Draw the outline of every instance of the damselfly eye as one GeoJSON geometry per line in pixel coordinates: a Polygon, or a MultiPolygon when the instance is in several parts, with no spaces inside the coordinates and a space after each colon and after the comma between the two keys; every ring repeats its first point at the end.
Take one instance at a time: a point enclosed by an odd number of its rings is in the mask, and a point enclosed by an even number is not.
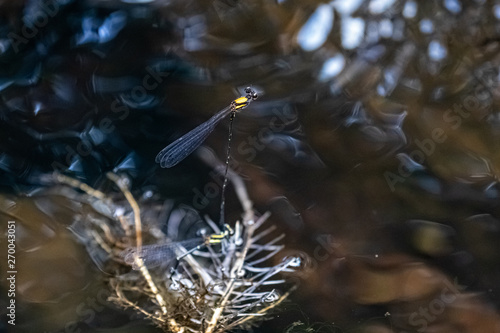
{"type": "Polygon", "coordinates": [[[250,99],[254,100],[258,98],[258,94],[250,87],[247,87],[245,90],[246,95],[247,93],[247,98],[252,98],[250,99]]]}

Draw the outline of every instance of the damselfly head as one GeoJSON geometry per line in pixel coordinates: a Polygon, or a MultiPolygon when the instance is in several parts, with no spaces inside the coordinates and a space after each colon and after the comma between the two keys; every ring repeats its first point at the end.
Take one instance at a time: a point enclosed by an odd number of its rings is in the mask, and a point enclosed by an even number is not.
{"type": "Polygon", "coordinates": [[[246,96],[249,100],[250,99],[254,100],[258,98],[258,94],[250,87],[246,87],[248,88],[245,88],[245,93],[248,95],[246,96]]]}
{"type": "Polygon", "coordinates": [[[233,227],[232,229],[228,224],[224,224],[224,229],[223,234],[227,235],[228,236],[232,236],[234,233],[233,227]]]}

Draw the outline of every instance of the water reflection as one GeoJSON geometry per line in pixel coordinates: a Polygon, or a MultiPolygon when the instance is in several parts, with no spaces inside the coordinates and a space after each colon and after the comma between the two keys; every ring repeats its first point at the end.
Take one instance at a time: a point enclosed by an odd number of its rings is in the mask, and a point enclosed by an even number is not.
{"type": "MultiPolygon", "coordinates": [[[[96,294],[107,273],[107,251],[99,252],[88,224],[104,229],[103,217],[119,220],[127,211],[103,202],[81,203],[81,192],[63,190],[46,178],[56,169],[109,194],[117,191],[104,180],[106,171],[129,175],[135,196],[156,203],[142,211],[153,235],[196,236],[206,214],[216,221],[219,215],[221,173],[212,164],[226,157],[229,119],[207,139],[212,165],[200,149],[175,168],[161,171],[153,160],[159,150],[237,98],[242,87],[251,85],[262,97],[234,118],[230,167],[246,181],[250,200],[260,212],[272,211],[271,223],[287,235],[286,251],[302,251],[312,256],[311,267],[298,277],[303,282],[292,297],[300,313],[283,311],[280,317],[257,328],[264,331],[306,330],[306,322],[335,322],[343,330],[370,332],[441,332],[454,330],[492,332],[498,328],[499,287],[498,203],[499,135],[499,4],[479,1],[471,5],[455,0],[429,2],[405,1],[260,2],[250,1],[33,1],[0,4],[0,160],[1,210],[3,220],[17,220],[20,268],[27,274],[19,278],[19,317],[27,318],[22,329],[55,331],[74,326],[88,331],[119,327],[128,331],[129,316],[99,303],[91,308],[96,319],[90,321],[85,296],[96,294]]],[[[231,223],[242,218],[236,190],[227,187],[227,216],[231,223]]]]}

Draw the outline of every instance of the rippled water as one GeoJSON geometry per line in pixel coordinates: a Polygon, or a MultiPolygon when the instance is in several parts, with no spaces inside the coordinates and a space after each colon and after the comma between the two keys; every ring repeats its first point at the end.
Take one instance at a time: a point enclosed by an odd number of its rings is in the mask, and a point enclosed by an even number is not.
{"type": "MultiPolygon", "coordinates": [[[[131,179],[132,191],[142,205],[144,217],[159,232],[195,237],[205,214],[218,221],[221,177],[206,160],[225,159],[229,119],[222,122],[199,150],[172,169],[162,169],[154,162],[157,152],[228,105],[250,85],[261,96],[234,118],[230,167],[245,179],[250,197],[259,212],[271,211],[271,222],[286,234],[284,255],[298,250],[311,256],[310,266],[298,277],[299,287],[271,321],[262,322],[256,332],[301,332],[309,329],[333,332],[500,332],[499,188],[497,170],[500,162],[499,71],[500,5],[482,1],[292,1],[110,1],[32,0],[0,3],[0,226],[7,237],[7,220],[16,221],[17,321],[15,328],[4,321],[8,286],[2,282],[0,329],[16,332],[160,331],[107,301],[109,295],[106,251],[97,251],[88,225],[118,215],[117,206],[83,200],[83,193],[53,183],[49,176],[56,170],[98,189],[117,202],[124,202],[119,190],[106,179],[106,172],[124,173],[131,179]]],[[[232,186],[227,189],[226,216],[229,221],[239,220],[242,209],[232,186]]],[[[1,242],[2,281],[6,281],[7,243],[1,242]]]]}

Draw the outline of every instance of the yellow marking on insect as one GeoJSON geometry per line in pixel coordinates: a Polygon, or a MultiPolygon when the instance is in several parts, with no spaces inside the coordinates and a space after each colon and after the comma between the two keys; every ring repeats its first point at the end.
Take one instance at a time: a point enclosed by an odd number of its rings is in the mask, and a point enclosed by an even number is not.
{"type": "Polygon", "coordinates": [[[248,100],[248,98],[244,96],[241,97],[235,100],[234,101],[235,104],[239,104],[246,103],[248,100]]]}
{"type": "Polygon", "coordinates": [[[244,96],[241,97],[233,101],[232,104],[233,110],[237,110],[245,107],[248,106],[249,102],[249,98],[244,96]]]}
{"type": "Polygon", "coordinates": [[[228,236],[233,234],[235,232],[234,231],[229,225],[225,224],[224,227],[224,231],[218,234],[213,234],[209,236],[206,240],[206,243],[211,244],[218,244],[222,242],[222,240],[226,239],[228,236]]]}

